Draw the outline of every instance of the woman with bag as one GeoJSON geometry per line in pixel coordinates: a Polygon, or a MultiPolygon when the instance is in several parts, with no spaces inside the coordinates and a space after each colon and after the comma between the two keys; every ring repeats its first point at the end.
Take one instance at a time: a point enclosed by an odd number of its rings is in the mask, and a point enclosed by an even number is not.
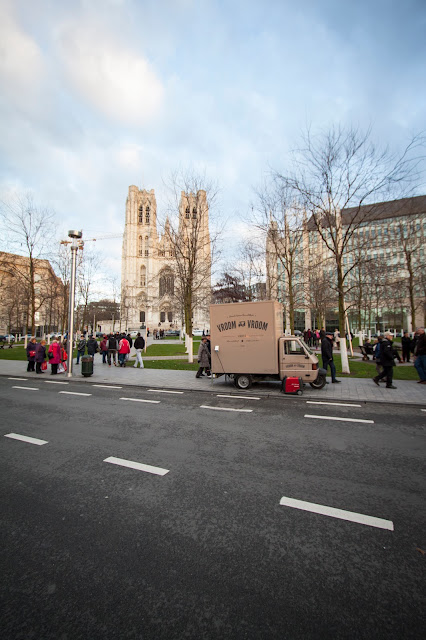
{"type": "Polygon", "coordinates": [[[36,372],[38,374],[44,373],[47,368],[47,363],[45,362],[46,354],[46,348],[45,350],[46,341],[41,339],[41,343],[36,344],[35,354],[36,372]]]}
{"type": "Polygon", "coordinates": [[[56,375],[58,371],[58,366],[61,362],[61,347],[57,339],[55,337],[50,345],[48,353],[49,361],[51,365],[51,375],[56,375]]]}
{"type": "Polygon", "coordinates": [[[35,370],[35,363],[36,347],[37,343],[35,338],[33,337],[32,337],[28,344],[26,348],[28,364],[27,368],[27,372],[34,372],[35,370]]]}

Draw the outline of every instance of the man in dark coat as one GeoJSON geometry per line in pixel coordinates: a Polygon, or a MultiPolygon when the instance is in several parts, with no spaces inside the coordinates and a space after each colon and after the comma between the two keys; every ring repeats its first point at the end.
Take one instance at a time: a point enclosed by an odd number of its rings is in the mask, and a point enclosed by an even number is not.
{"type": "Polygon", "coordinates": [[[390,332],[385,333],[385,337],[381,343],[380,350],[380,362],[383,367],[383,372],[372,379],[379,387],[379,381],[384,378],[386,378],[386,388],[393,389],[397,388],[392,384],[393,376],[394,358],[396,357],[392,340],[393,336],[390,332]]]}
{"type": "Polygon", "coordinates": [[[139,362],[141,370],[143,367],[144,369],[144,365],[142,357],[142,351],[144,350],[145,346],[145,341],[143,337],[141,335],[139,331],[135,340],[134,345],[136,352],[136,360],[133,368],[137,368],[139,362]]]}
{"type": "Polygon", "coordinates": [[[94,356],[98,351],[98,343],[92,334],[89,339],[87,343],[88,356],[89,355],[94,356]]]}
{"type": "Polygon", "coordinates": [[[402,361],[407,363],[410,362],[410,356],[412,345],[412,340],[410,337],[408,332],[404,332],[404,334],[401,340],[402,348],[402,361]]]}
{"type": "Polygon", "coordinates": [[[325,336],[321,342],[321,352],[323,364],[323,368],[326,369],[330,366],[331,375],[332,379],[332,383],[338,383],[342,382],[336,379],[336,371],[334,362],[333,357],[333,340],[334,334],[331,332],[326,332],[325,336]]]}
{"type": "Polygon", "coordinates": [[[414,365],[419,375],[420,379],[418,382],[421,384],[426,384],[426,336],[424,328],[416,328],[415,355],[415,361],[414,365]]]}

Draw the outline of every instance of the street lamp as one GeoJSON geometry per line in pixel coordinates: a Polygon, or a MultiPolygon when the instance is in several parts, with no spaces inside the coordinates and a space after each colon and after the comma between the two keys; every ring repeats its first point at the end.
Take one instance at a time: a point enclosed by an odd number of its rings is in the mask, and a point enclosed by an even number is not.
{"type": "Polygon", "coordinates": [[[73,359],[74,326],[74,314],[75,294],[76,272],[76,265],[77,253],[79,246],[79,241],[82,237],[82,231],[70,230],[67,235],[72,239],[71,250],[71,276],[70,281],[69,304],[68,340],[67,345],[67,353],[68,357],[67,361],[68,365],[67,372],[67,377],[72,377],[73,359]]]}

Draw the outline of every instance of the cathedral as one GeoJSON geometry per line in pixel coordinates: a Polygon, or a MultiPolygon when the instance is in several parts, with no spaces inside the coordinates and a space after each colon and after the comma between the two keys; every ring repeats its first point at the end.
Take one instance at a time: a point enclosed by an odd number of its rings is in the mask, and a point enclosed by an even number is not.
{"type": "Polygon", "coordinates": [[[169,330],[182,328],[184,324],[184,312],[183,301],[186,276],[195,265],[193,296],[194,301],[192,315],[193,329],[209,329],[209,308],[211,292],[211,260],[207,196],[205,191],[200,190],[196,194],[181,192],[178,215],[178,224],[175,230],[168,218],[160,234],[157,229],[157,206],[154,190],[147,191],[132,185],[129,189],[126,205],[122,257],[121,306],[121,319],[127,330],[144,328],[169,330]]]}

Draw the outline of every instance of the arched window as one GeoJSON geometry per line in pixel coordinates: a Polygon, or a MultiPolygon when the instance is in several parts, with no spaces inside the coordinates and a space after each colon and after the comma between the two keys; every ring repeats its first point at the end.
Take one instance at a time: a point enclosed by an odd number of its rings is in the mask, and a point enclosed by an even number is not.
{"type": "Polygon", "coordinates": [[[167,294],[172,295],[174,294],[174,274],[170,271],[163,271],[160,277],[159,282],[159,292],[160,298],[167,294]]]}
{"type": "Polygon", "coordinates": [[[145,236],[145,250],[144,254],[146,258],[147,257],[149,256],[148,241],[148,236],[145,236]]]}
{"type": "Polygon", "coordinates": [[[150,208],[148,205],[146,208],[146,213],[145,222],[148,226],[150,222],[150,208]]]}
{"type": "Polygon", "coordinates": [[[145,323],[145,311],[140,311],[140,321],[141,323],[145,323]]]}
{"type": "Polygon", "coordinates": [[[146,285],[146,268],[143,264],[140,268],[140,285],[141,287],[145,287],[146,285]]]}
{"type": "Polygon", "coordinates": [[[139,224],[143,224],[143,209],[142,205],[140,205],[138,211],[138,222],[139,224]]]}
{"type": "Polygon", "coordinates": [[[142,257],[143,255],[143,243],[142,236],[139,236],[138,245],[138,253],[139,257],[142,257]]]}
{"type": "Polygon", "coordinates": [[[197,217],[197,211],[195,207],[193,209],[192,215],[193,219],[196,219],[197,217]]]}
{"type": "Polygon", "coordinates": [[[186,206],[185,214],[185,218],[188,219],[190,218],[190,210],[189,205],[187,208],[186,206]]]}

